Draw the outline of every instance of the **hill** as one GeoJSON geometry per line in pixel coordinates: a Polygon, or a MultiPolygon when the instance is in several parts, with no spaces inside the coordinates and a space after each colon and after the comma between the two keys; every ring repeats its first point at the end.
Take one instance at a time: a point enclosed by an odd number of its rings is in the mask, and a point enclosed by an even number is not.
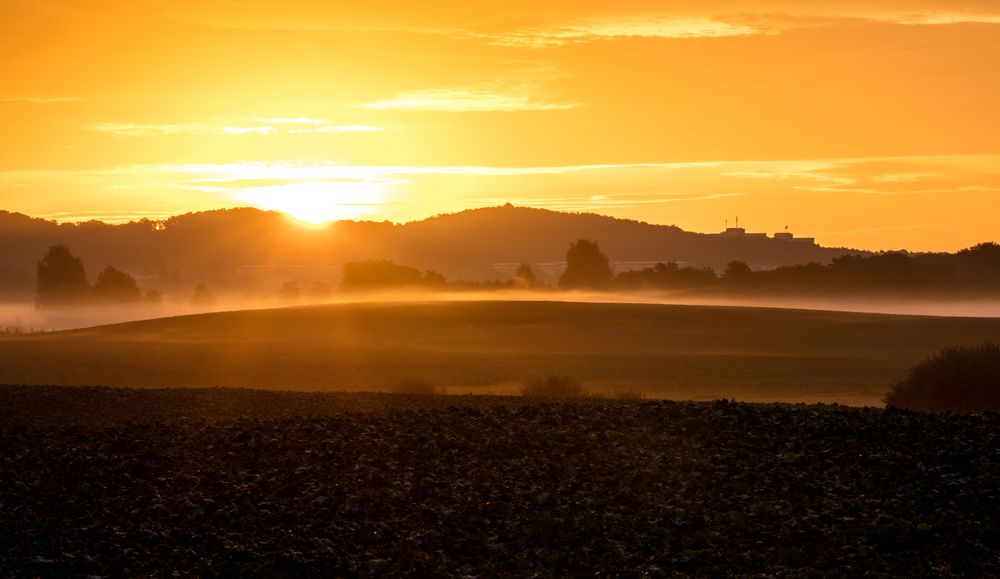
{"type": "Polygon", "coordinates": [[[592,391],[630,390],[662,398],[816,401],[879,405],[881,395],[915,363],[947,345],[974,344],[1000,336],[1000,319],[897,316],[784,309],[551,302],[493,302],[366,303],[219,313],[159,319],[56,333],[0,337],[0,383],[164,387],[218,386],[321,391],[390,390],[406,380],[423,380],[454,393],[516,393],[523,382],[547,374],[571,374],[592,391]]]}
{"type": "Polygon", "coordinates": [[[303,226],[278,213],[246,208],[186,214],[159,223],[146,220],[114,225],[100,222],[60,223],[0,211],[0,298],[24,298],[31,295],[35,264],[52,244],[67,244],[92,274],[110,264],[130,272],[145,285],[169,291],[171,283],[188,295],[196,283],[208,282],[217,288],[251,289],[269,275],[313,277],[309,280],[336,282],[337,268],[348,262],[369,259],[387,259],[424,269],[437,270],[452,278],[487,279],[505,275],[495,269],[496,263],[560,263],[570,242],[580,238],[594,239],[615,262],[684,262],[695,266],[720,268],[735,258],[757,267],[788,265],[813,261],[825,263],[850,251],[766,238],[727,237],[686,232],[674,226],[655,225],[593,214],[578,214],[508,206],[465,211],[404,224],[343,221],[316,227],[303,226]],[[298,267],[298,274],[273,271],[298,267]]]}

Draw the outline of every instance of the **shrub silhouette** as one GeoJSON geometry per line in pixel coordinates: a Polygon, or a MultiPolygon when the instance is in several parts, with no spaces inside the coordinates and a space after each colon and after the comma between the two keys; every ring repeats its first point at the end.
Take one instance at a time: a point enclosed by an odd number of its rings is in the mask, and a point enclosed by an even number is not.
{"type": "Polygon", "coordinates": [[[548,376],[532,380],[523,386],[521,390],[521,395],[528,397],[578,397],[583,396],[584,392],[580,383],[570,376],[558,375],[548,375],[548,376]]]}
{"type": "Polygon", "coordinates": [[[977,346],[947,348],[912,368],[906,379],[893,385],[883,399],[887,405],[919,410],[982,411],[1000,411],[1000,344],[988,342],[977,346]]]}

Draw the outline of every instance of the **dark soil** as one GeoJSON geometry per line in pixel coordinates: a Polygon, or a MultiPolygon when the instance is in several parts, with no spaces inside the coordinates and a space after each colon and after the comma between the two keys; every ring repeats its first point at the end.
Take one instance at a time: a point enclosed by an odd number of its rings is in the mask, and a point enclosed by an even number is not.
{"type": "Polygon", "coordinates": [[[1000,568],[1000,416],[996,414],[934,414],[846,407],[655,402],[529,402],[516,398],[443,397],[190,390],[174,391],[0,387],[0,576],[316,576],[530,576],[811,575],[999,576],[1000,568]]]}

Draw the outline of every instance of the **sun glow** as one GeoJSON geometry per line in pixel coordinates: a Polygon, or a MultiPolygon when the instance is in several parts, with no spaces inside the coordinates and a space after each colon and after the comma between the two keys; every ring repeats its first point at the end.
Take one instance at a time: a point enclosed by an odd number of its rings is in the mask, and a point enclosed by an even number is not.
{"type": "Polygon", "coordinates": [[[237,196],[243,201],[263,209],[281,211],[300,221],[317,224],[335,220],[352,219],[375,213],[386,196],[381,183],[361,182],[319,181],[313,182],[308,181],[247,188],[237,196]]]}
{"type": "Polygon", "coordinates": [[[742,1],[729,0],[488,2],[375,0],[364,2],[241,0],[1,0],[0,142],[18,144],[0,148],[0,222],[4,211],[61,221],[164,219],[185,213],[248,206],[286,212],[302,224],[337,219],[407,222],[474,208],[511,204],[562,211],[591,212],[710,233],[723,229],[726,216],[740,215],[756,231],[782,231],[786,224],[824,245],[872,250],[957,251],[984,241],[1000,241],[1000,66],[1000,0],[742,1]]]}

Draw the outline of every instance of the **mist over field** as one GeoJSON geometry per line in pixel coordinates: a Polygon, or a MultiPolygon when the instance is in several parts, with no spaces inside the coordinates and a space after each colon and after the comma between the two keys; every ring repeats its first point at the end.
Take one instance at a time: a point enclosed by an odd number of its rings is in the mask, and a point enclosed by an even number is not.
{"type": "MultiPolygon", "coordinates": [[[[1000,318],[889,315],[812,310],[630,302],[581,293],[578,301],[525,299],[530,293],[513,294],[522,299],[482,300],[482,294],[414,301],[414,293],[399,293],[378,301],[359,297],[356,301],[283,308],[265,308],[169,317],[56,332],[0,336],[0,383],[86,385],[159,388],[209,386],[321,391],[392,391],[414,380],[451,394],[518,394],[526,382],[548,375],[569,375],[588,392],[608,394],[623,391],[650,398],[746,400],[880,405],[889,385],[903,378],[912,365],[945,346],[976,343],[1000,336],[1000,318]]],[[[81,318],[76,323],[99,321],[81,318]]]]}
{"type": "Polygon", "coordinates": [[[690,292],[662,292],[646,291],[610,292],[546,290],[442,291],[401,289],[347,294],[339,293],[322,300],[302,300],[291,302],[274,298],[249,298],[233,295],[220,295],[215,304],[195,306],[183,301],[166,301],[155,304],[96,305],[56,310],[36,308],[33,304],[20,302],[0,303],[0,332],[23,333],[66,330],[164,317],[171,317],[213,312],[263,309],[304,305],[391,302],[478,301],[488,300],[507,301],[540,301],[594,303],[620,303],[682,305],[705,305],[777,308],[886,314],[958,317],[1000,317],[1000,301],[991,299],[971,300],[935,300],[885,296],[874,298],[752,297],[721,296],[717,294],[700,295],[690,292]]]}

